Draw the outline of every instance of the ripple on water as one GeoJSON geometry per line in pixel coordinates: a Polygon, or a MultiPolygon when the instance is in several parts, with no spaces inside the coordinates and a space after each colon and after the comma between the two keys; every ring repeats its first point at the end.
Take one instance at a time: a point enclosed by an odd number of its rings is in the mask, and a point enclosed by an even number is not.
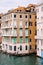
{"type": "Polygon", "coordinates": [[[11,56],[4,54],[0,54],[0,65],[43,65],[41,62],[42,59],[39,58],[34,55],[21,57],[11,56]]]}

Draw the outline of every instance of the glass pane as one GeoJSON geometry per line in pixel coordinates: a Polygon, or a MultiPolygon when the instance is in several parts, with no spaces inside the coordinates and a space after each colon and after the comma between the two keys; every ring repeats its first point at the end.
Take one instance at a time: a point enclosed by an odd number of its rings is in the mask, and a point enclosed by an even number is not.
{"type": "Polygon", "coordinates": [[[16,38],[14,38],[14,43],[16,43],[16,38]]]}
{"type": "Polygon", "coordinates": [[[22,27],[22,21],[20,21],[20,27],[22,27]]]}
{"type": "Polygon", "coordinates": [[[25,41],[28,42],[28,38],[26,38],[25,41]]]}
{"type": "Polygon", "coordinates": [[[14,34],[16,35],[16,30],[14,30],[14,34]]]}
{"type": "Polygon", "coordinates": [[[14,21],[14,26],[16,26],[16,21],[14,21]]]}
{"type": "Polygon", "coordinates": [[[22,43],[22,38],[20,38],[20,43],[22,43]]]}

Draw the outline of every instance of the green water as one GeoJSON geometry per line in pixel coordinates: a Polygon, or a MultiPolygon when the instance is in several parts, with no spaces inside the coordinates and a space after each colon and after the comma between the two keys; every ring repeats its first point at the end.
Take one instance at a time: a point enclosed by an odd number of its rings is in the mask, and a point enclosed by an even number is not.
{"type": "Polygon", "coordinates": [[[0,54],[0,65],[43,65],[41,61],[42,59],[43,61],[43,59],[39,58],[34,55],[21,57],[11,56],[4,54],[0,54]]]}

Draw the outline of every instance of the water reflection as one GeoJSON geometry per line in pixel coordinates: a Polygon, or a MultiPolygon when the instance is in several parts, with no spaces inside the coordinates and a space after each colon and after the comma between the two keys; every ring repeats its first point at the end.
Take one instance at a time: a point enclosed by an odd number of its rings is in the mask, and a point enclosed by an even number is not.
{"type": "Polygon", "coordinates": [[[0,65],[43,65],[42,63],[43,62],[42,59],[37,57],[34,55],[21,57],[11,56],[3,54],[0,54],[0,65]],[[41,62],[41,61],[42,61],[42,62],[41,62]]]}

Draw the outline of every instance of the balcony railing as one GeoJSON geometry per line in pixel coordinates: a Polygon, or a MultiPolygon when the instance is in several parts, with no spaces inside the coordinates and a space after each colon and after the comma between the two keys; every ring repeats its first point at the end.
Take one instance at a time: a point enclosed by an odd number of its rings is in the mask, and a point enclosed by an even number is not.
{"type": "Polygon", "coordinates": [[[12,26],[3,26],[2,29],[7,28],[12,28],[12,26]]]}

